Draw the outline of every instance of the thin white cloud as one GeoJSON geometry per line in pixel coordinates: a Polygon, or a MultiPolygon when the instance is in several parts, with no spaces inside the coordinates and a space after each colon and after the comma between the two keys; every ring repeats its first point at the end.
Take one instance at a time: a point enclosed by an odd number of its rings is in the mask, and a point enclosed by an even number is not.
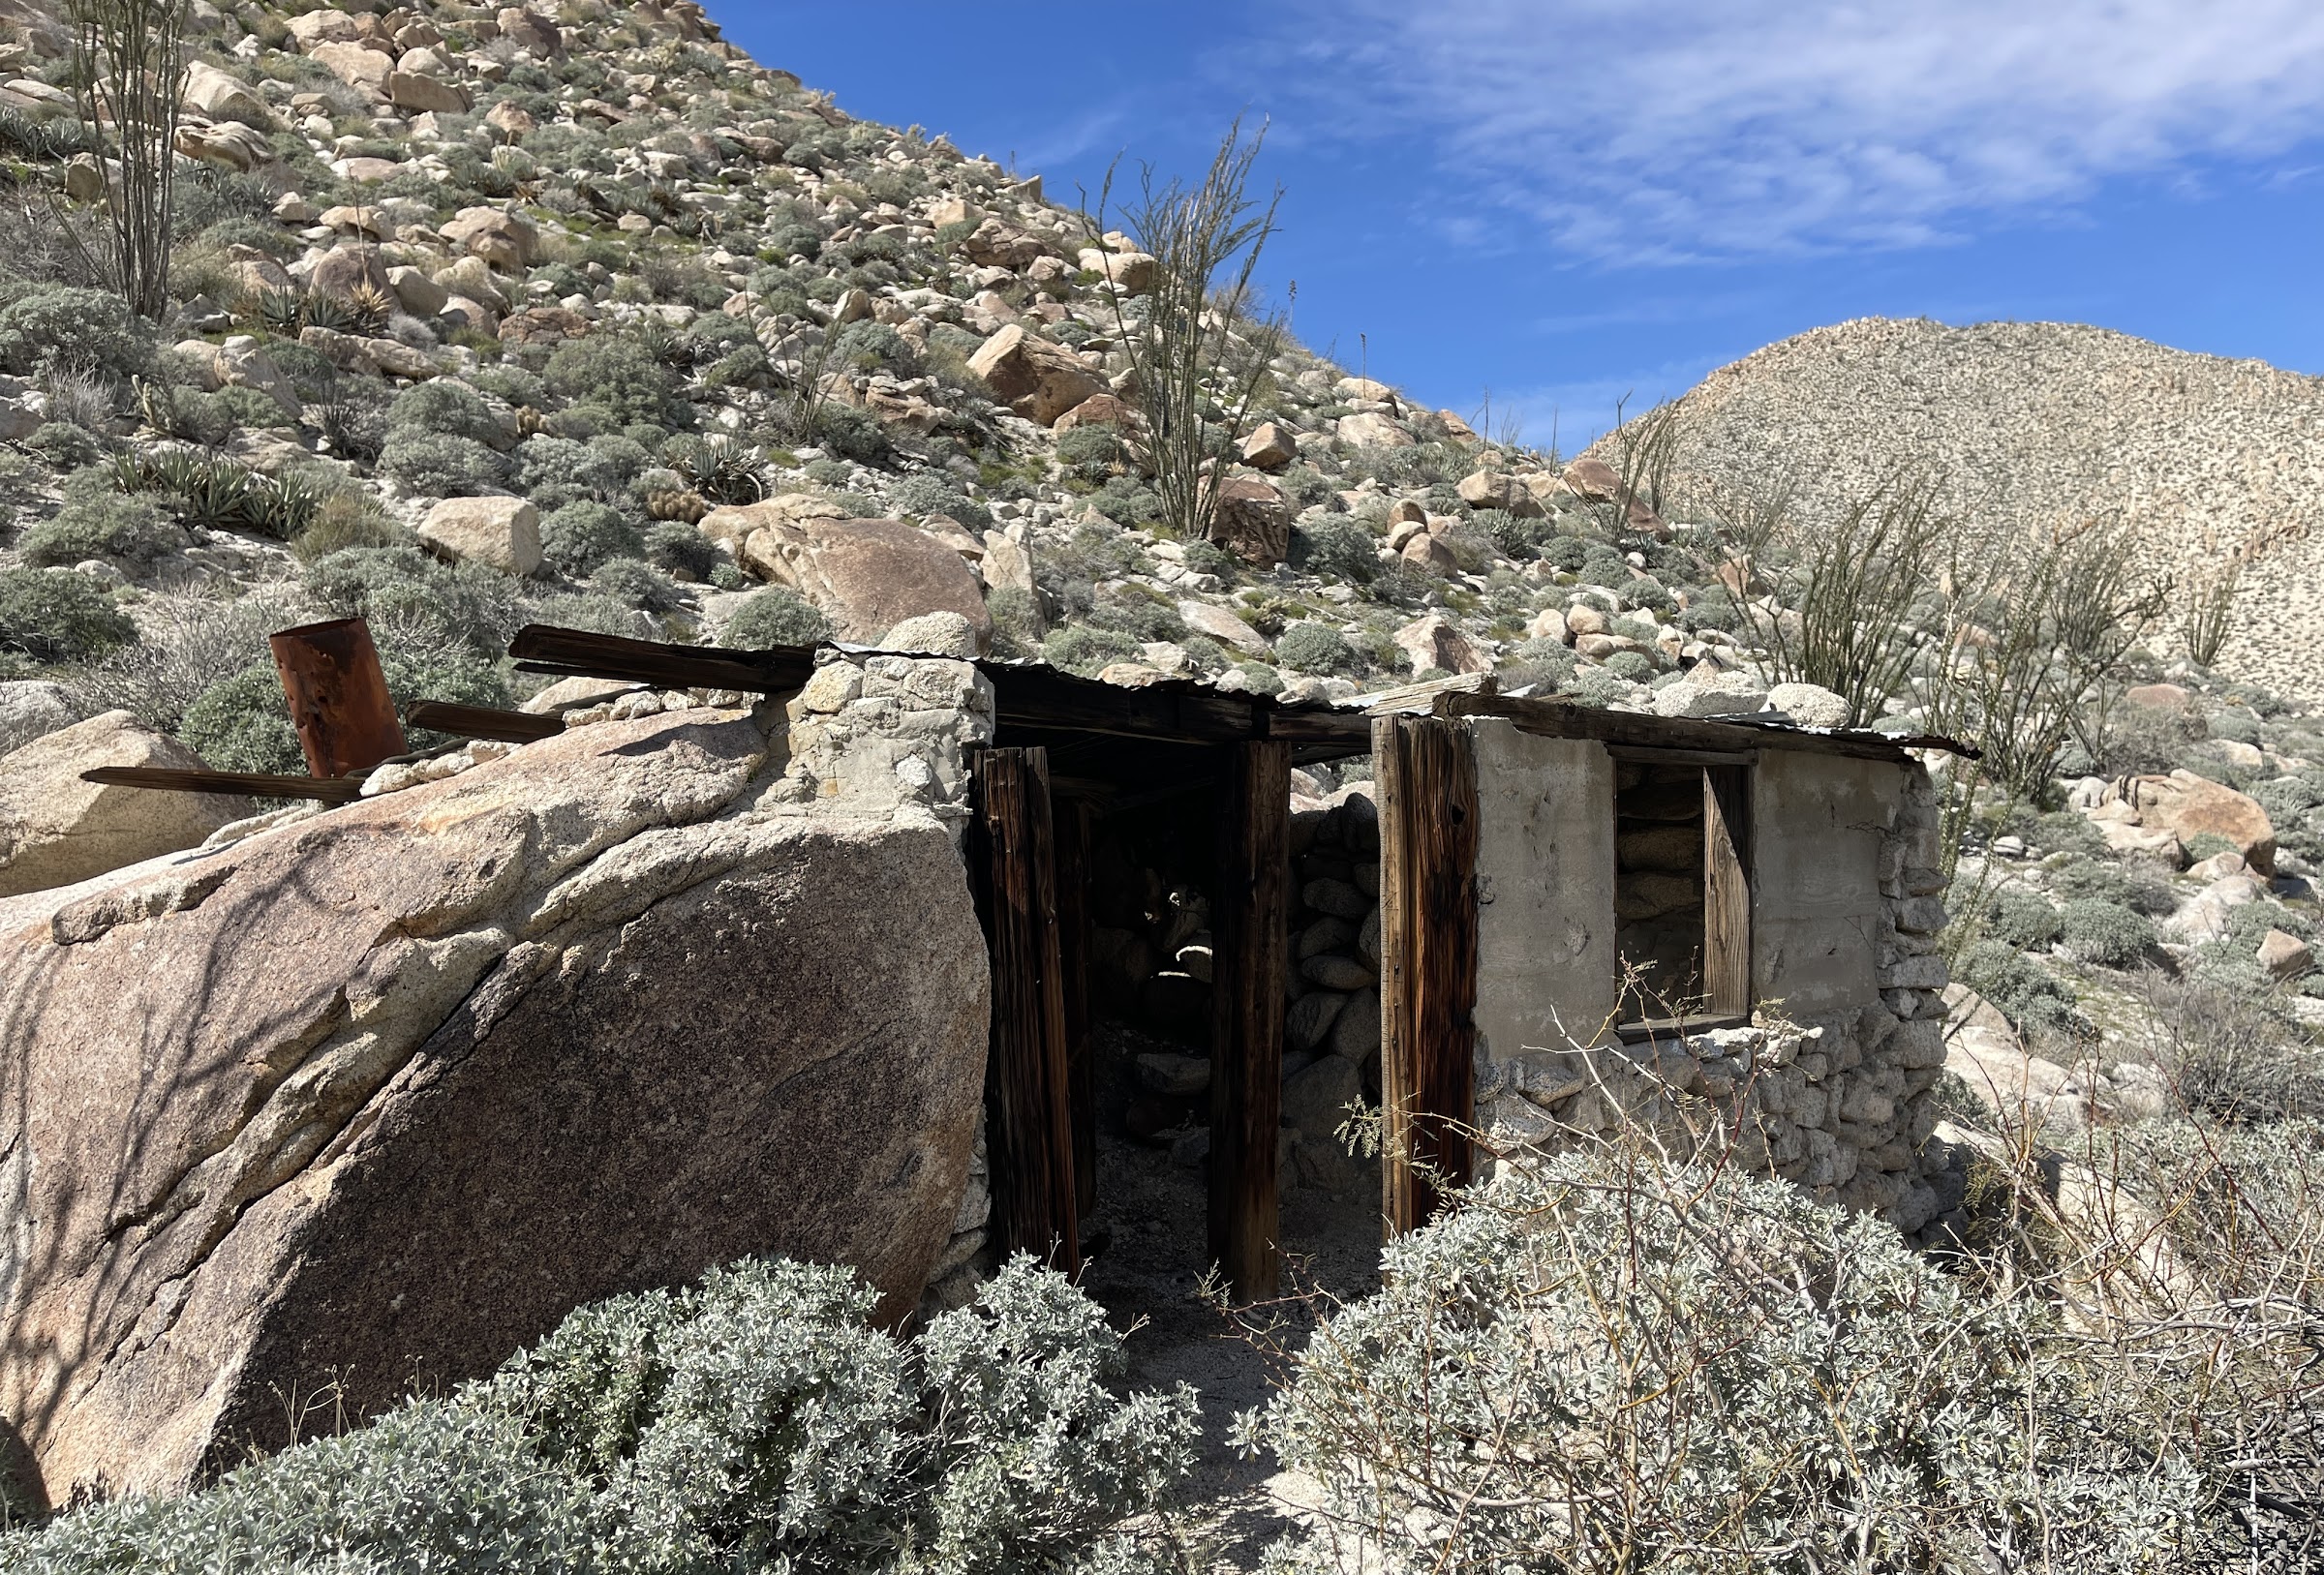
{"type": "Polygon", "coordinates": [[[1455,185],[1535,215],[1562,247],[1605,260],[1922,245],[1955,236],[1978,214],[2073,204],[2110,176],[2180,174],[2196,162],[2264,158],[2324,134],[2324,4],[2307,0],[1307,0],[1290,47],[1300,69],[1269,75],[1340,108],[1346,136],[1421,134],[1433,139],[1455,185]]]}

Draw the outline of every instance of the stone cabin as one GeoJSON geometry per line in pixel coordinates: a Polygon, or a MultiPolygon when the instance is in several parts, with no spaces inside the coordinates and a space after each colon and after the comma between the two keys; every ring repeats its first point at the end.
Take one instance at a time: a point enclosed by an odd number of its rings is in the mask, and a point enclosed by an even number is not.
{"type": "Polygon", "coordinates": [[[475,744],[373,772],[360,798],[255,817],[188,848],[0,906],[0,1465],[35,1501],[177,1490],[332,1418],[286,1408],[328,1375],[351,1417],[487,1371],[581,1303],[760,1252],[856,1264],[881,1291],[884,1318],[964,1298],[999,1253],[1022,1248],[1073,1270],[1102,1132],[1207,1145],[1210,1254],[1248,1297],[1274,1288],[1283,1186],[1369,1187],[1331,1136],[1347,1102],[1375,1098],[1387,1114],[1379,1206],[1391,1231],[1429,1216],[1432,1178],[1470,1176],[1514,1143],[1552,1144],[1637,1120],[1737,1130],[1747,1162],[1914,1231],[1935,1205],[1918,1166],[1943,1045],[1936,801],[1911,739],[1801,729],[1777,718],[1667,719],[1492,694],[1477,680],[1415,686],[1350,710],[1167,682],[1132,689],[974,656],[968,631],[902,627],[878,650],[717,651],[529,627],[512,653],[560,678],[558,717],[469,713],[475,744]],[[1124,1022],[1181,1052],[1126,1062],[1124,1022]],[[1369,761],[1328,796],[1307,768],[1369,761]]]}

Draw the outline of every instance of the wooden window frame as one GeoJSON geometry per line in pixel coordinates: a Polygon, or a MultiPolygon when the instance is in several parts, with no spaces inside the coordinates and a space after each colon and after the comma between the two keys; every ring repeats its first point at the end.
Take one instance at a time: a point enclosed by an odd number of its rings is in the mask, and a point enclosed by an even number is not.
{"type": "Polygon", "coordinates": [[[1693,766],[1699,769],[1703,791],[1703,982],[1707,1010],[1695,1015],[1618,1022],[1614,1030],[1621,1041],[1635,1042],[1748,1024],[1755,1006],[1752,968],[1753,849],[1752,831],[1753,772],[1758,760],[1756,752],[1726,752],[1608,745],[1608,752],[1615,760],[1661,767],[1693,766]]]}

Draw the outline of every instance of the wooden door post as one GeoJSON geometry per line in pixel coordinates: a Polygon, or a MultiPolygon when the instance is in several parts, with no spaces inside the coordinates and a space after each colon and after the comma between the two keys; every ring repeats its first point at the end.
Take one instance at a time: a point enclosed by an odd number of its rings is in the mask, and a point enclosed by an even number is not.
{"type": "Polygon", "coordinates": [[[1064,1007],[1057,933],[1055,855],[1046,749],[991,747],[974,758],[972,868],[977,872],[992,966],[988,1148],[994,1218],[1003,1252],[1024,1251],[1070,1275],[1081,1270],[1064,1007]]]}
{"type": "Polygon", "coordinates": [[[1093,1050],[1088,987],[1089,917],[1087,905],[1092,811],[1085,800],[1061,797],[1055,801],[1056,905],[1077,1213],[1085,1219],[1095,1209],[1097,1158],[1093,1050]]]}
{"type": "Polygon", "coordinates": [[[312,776],[337,777],[368,769],[406,750],[406,742],[366,621],[357,617],[291,628],[272,634],[269,641],[294,727],[312,776]]]}
{"type": "Polygon", "coordinates": [[[1374,766],[1381,833],[1382,1147],[1384,1233],[1391,1237],[1424,1225],[1440,1208],[1442,1188],[1467,1184],[1473,1172],[1474,1056],[1478,946],[1477,892],[1478,799],[1474,755],[1462,722],[1431,718],[1380,717],[1373,723],[1374,766]]]}
{"type": "Polygon", "coordinates": [[[1218,851],[1211,917],[1213,964],[1208,1223],[1210,1255],[1245,1302],[1272,1296],[1278,1286],[1279,1181],[1277,1173],[1288,938],[1290,744],[1270,740],[1229,745],[1220,797],[1218,851]]]}

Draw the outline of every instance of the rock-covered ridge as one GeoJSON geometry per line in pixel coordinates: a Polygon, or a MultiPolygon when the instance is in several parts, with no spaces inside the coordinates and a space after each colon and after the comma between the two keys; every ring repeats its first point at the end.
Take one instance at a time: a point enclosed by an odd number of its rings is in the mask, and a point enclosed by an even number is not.
{"type": "Polygon", "coordinates": [[[2324,698],[2324,673],[2308,633],[2324,592],[2324,380],[2263,364],[2181,351],[2106,329],[2071,323],[1995,322],[1957,327],[1927,319],[1863,318],[1807,331],[1715,371],[1683,398],[1678,469],[1714,484],[1767,483],[1791,475],[1806,504],[1857,492],[1903,464],[1925,464],[1946,476],[1952,506],[1972,525],[2016,520],[2072,527],[2091,521],[2125,535],[2143,563],[2195,581],[2231,554],[2248,560],[2221,668],[2309,701],[2324,698]]]}

